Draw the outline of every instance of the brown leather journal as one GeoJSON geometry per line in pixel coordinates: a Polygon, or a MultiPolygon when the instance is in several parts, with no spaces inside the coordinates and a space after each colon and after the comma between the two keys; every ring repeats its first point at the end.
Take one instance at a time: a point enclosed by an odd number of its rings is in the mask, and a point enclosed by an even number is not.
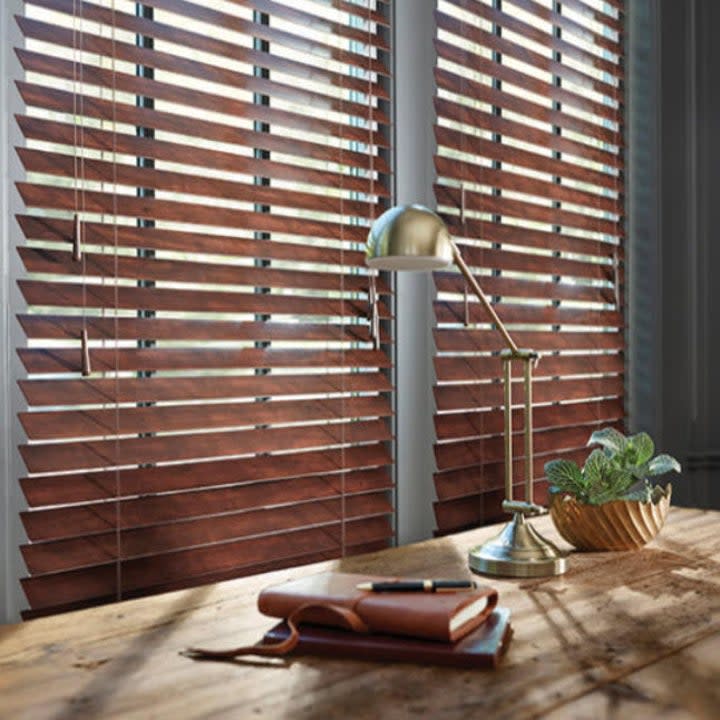
{"type": "Polygon", "coordinates": [[[484,585],[474,590],[459,592],[377,592],[358,590],[357,585],[364,582],[378,582],[396,579],[353,574],[328,572],[299,579],[264,589],[258,599],[258,608],[263,614],[280,618],[288,618],[303,607],[301,622],[318,625],[336,627],[363,633],[380,633],[407,636],[447,642],[454,642],[481,624],[490,614],[497,603],[497,591],[484,585]]]}
{"type": "MultiPolygon", "coordinates": [[[[510,611],[506,608],[497,607],[483,624],[455,643],[443,643],[415,638],[376,634],[364,635],[337,629],[304,624],[299,630],[299,640],[292,654],[306,654],[362,660],[432,664],[472,668],[494,668],[498,666],[508,646],[512,633],[510,622],[510,611]]],[[[280,643],[290,635],[290,627],[283,621],[271,629],[263,638],[263,643],[280,643]]]]}
{"type": "Polygon", "coordinates": [[[262,642],[256,645],[225,650],[188,649],[184,654],[195,659],[231,659],[245,654],[266,655],[283,655],[294,649],[300,638],[298,626],[308,624],[336,628],[361,634],[381,634],[409,637],[438,642],[453,643],[481,625],[491,614],[497,603],[497,591],[490,587],[482,586],[470,591],[456,592],[376,592],[357,589],[359,583],[401,580],[396,578],[330,572],[305,577],[264,589],[258,597],[258,607],[261,613],[286,620],[289,633],[282,641],[273,644],[262,642]]]}

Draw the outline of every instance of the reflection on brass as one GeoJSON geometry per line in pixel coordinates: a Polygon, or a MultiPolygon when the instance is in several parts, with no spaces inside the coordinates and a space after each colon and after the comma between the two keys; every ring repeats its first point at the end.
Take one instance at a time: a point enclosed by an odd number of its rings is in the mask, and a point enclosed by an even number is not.
{"type": "Polygon", "coordinates": [[[555,545],[541,536],[526,519],[523,513],[514,513],[513,518],[495,538],[469,551],[469,566],[474,571],[485,574],[512,577],[537,577],[562,574],[566,571],[566,558],[555,545]]]}

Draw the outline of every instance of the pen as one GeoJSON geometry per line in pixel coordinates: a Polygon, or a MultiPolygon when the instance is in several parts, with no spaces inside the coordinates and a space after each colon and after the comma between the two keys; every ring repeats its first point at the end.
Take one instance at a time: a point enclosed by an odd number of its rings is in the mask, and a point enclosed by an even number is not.
{"type": "Polygon", "coordinates": [[[358,584],[356,589],[374,592],[449,592],[461,590],[468,590],[475,589],[477,586],[475,582],[471,580],[440,580],[424,579],[422,580],[392,581],[376,582],[367,582],[358,584]]]}

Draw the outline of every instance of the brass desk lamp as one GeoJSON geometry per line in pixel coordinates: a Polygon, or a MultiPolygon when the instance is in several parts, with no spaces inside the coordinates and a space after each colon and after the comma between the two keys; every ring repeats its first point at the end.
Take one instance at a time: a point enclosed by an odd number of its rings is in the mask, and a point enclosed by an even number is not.
{"type": "Polygon", "coordinates": [[[472,570],[485,574],[514,577],[534,577],[562,574],[566,569],[566,557],[550,542],[542,537],[527,520],[526,516],[538,515],[547,511],[533,502],[532,369],[539,355],[531,350],[519,349],[467,266],[441,218],[434,212],[419,204],[392,207],[373,223],[368,236],[366,261],[368,266],[379,270],[396,271],[441,269],[454,262],[482,304],[505,341],[507,348],[501,352],[504,374],[505,499],[502,508],[514,517],[495,538],[469,551],[469,564],[472,570]],[[512,363],[516,359],[524,364],[524,397],[525,501],[513,501],[512,388],[512,363]]]}

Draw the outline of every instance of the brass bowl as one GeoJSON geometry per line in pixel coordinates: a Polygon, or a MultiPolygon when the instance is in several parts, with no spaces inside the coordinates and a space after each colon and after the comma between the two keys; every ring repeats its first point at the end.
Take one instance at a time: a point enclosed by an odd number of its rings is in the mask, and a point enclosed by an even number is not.
{"type": "Polygon", "coordinates": [[[550,507],[550,514],[559,533],[568,542],[580,550],[611,550],[616,551],[638,549],[654,538],[663,526],[670,507],[671,487],[668,483],[663,496],[657,502],[615,501],[599,505],[588,505],[577,501],[572,495],[552,495],[550,507]]]}

